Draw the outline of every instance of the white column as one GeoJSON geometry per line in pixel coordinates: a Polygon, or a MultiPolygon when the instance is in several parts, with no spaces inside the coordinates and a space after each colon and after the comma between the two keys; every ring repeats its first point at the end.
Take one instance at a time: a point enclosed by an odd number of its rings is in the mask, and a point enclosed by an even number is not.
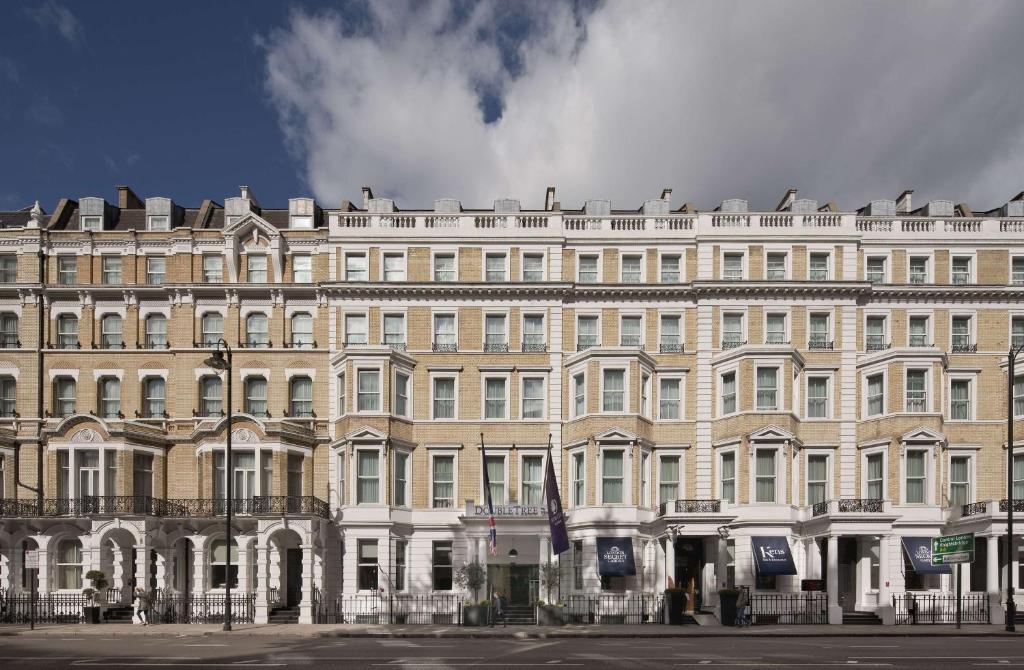
{"type": "Polygon", "coordinates": [[[1002,607],[1002,597],[999,587],[1000,561],[999,548],[999,538],[995,535],[991,535],[985,538],[987,543],[986,564],[986,590],[988,595],[990,616],[991,623],[996,625],[1005,624],[1005,612],[1002,607]]]}
{"type": "MultiPolygon", "coordinates": [[[[542,565],[550,561],[550,539],[546,534],[542,533],[539,537],[539,551],[538,555],[539,564],[542,565]]],[[[549,602],[551,597],[548,593],[554,594],[555,589],[545,583],[540,583],[538,590],[538,598],[549,602]]]]}
{"type": "Polygon", "coordinates": [[[728,539],[719,537],[717,543],[717,553],[715,565],[716,577],[716,587],[714,590],[716,598],[718,589],[727,586],[727,577],[728,539]]]}
{"type": "Polygon", "coordinates": [[[834,535],[830,535],[827,539],[827,589],[828,605],[829,609],[828,616],[830,624],[842,624],[842,610],[838,603],[839,580],[838,547],[838,537],[834,535]]]}
{"type": "Polygon", "coordinates": [[[670,536],[666,538],[665,550],[666,554],[665,566],[666,564],[666,578],[663,588],[670,588],[676,586],[675,581],[676,570],[675,565],[675,551],[674,538],[670,536]]]}
{"type": "Polygon", "coordinates": [[[149,591],[150,583],[149,577],[150,575],[150,549],[144,542],[143,544],[135,545],[135,584],[149,591]]]}
{"type": "Polygon", "coordinates": [[[207,567],[205,558],[206,552],[199,548],[200,544],[198,541],[193,544],[192,568],[193,580],[192,593],[196,595],[201,595],[205,593],[206,589],[206,581],[207,567]]]}
{"type": "Polygon", "coordinates": [[[890,606],[891,592],[889,584],[889,577],[890,547],[892,536],[886,535],[879,539],[879,606],[890,606]]]}
{"type": "MultiPolygon", "coordinates": [[[[51,583],[50,577],[49,552],[44,543],[45,539],[37,537],[38,555],[38,569],[36,572],[38,576],[37,581],[38,583],[37,590],[39,594],[48,594],[56,585],[51,583]]],[[[31,581],[28,586],[31,591],[31,581]]]]}
{"type": "Polygon", "coordinates": [[[312,596],[313,580],[313,546],[305,544],[301,546],[302,552],[302,583],[299,622],[301,624],[313,624],[313,618],[312,596]]]}
{"type": "Polygon", "coordinates": [[[255,616],[254,623],[261,624],[267,623],[269,612],[269,605],[268,601],[269,595],[268,547],[265,545],[260,545],[256,547],[256,585],[255,616]]]}
{"type": "Polygon", "coordinates": [[[238,545],[237,570],[238,575],[237,584],[237,593],[249,593],[252,589],[250,582],[251,569],[249,566],[250,552],[247,545],[238,545]]]}

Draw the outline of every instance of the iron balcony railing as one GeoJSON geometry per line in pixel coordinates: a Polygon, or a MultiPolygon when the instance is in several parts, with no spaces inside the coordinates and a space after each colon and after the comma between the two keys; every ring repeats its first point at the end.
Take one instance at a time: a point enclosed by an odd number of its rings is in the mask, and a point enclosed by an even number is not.
{"type": "Polygon", "coordinates": [[[542,341],[523,341],[522,346],[522,352],[545,353],[547,352],[547,344],[542,341]]]}
{"type": "Polygon", "coordinates": [[[684,344],[677,338],[663,338],[660,343],[659,348],[659,353],[684,353],[684,344]]]}
{"type": "MultiPolygon", "coordinates": [[[[77,498],[58,498],[44,499],[41,511],[36,501],[17,499],[0,499],[0,518],[77,517],[112,516],[149,516],[171,518],[211,518],[227,515],[227,501],[222,498],[198,499],[165,499],[148,496],[86,496],[77,498]]],[[[237,515],[268,516],[297,515],[330,518],[330,506],[315,496],[258,496],[249,498],[240,498],[232,501],[232,512],[237,515]]]]}
{"type": "Polygon", "coordinates": [[[868,341],[865,348],[867,352],[883,351],[889,349],[891,345],[891,343],[884,342],[880,341],[868,341]]]}
{"type": "Polygon", "coordinates": [[[509,350],[509,346],[507,341],[488,341],[484,343],[484,351],[490,353],[507,353],[509,350]]]}
{"type": "Polygon", "coordinates": [[[678,499],[674,501],[660,503],[658,510],[658,516],[663,516],[671,510],[675,513],[682,514],[721,513],[721,499],[678,499]]]}
{"type": "Polygon", "coordinates": [[[844,498],[846,499],[827,500],[816,503],[812,506],[812,516],[820,516],[829,513],[832,503],[835,503],[836,511],[840,513],[881,513],[884,509],[884,501],[881,499],[869,498],[844,498]]]}
{"type": "Polygon", "coordinates": [[[436,341],[432,343],[432,351],[437,352],[450,353],[454,353],[458,351],[457,343],[451,342],[438,342],[436,341]]]}
{"type": "Polygon", "coordinates": [[[728,339],[724,339],[721,344],[721,349],[725,350],[739,347],[745,345],[746,341],[728,339]]]}
{"type": "MultiPolygon", "coordinates": [[[[1020,513],[1024,512],[1024,499],[1013,498],[1013,511],[1016,513],[1020,513]]],[[[1009,508],[1009,503],[1008,499],[1001,499],[999,506],[999,510],[1002,514],[1008,512],[1009,508]]]]}
{"type": "Polygon", "coordinates": [[[818,339],[811,339],[808,343],[808,348],[811,350],[827,350],[831,351],[834,347],[834,342],[818,339]]]}
{"type": "Polygon", "coordinates": [[[970,503],[961,505],[961,516],[965,517],[978,515],[979,514],[983,514],[987,511],[988,501],[970,503]]]}
{"type": "Polygon", "coordinates": [[[951,348],[952,353],[977,353],[977,343],[960,343],[956,344],[953,344],[951,348]]]}

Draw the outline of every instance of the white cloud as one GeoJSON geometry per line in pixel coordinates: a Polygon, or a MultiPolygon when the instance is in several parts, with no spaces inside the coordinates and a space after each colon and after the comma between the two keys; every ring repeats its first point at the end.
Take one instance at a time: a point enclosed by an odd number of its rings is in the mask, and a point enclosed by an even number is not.
{"type": "Polygon", "coordinates": [[[79,45],[84,38],[80,22],[74,14],[67,7],[52,0],[48,0],[36,8],[26,8],[27,15],[35,21],[42,28],[47,29],[54,28],[66,40],[73,45],[79,45]]]}
{"type": "Polygon", "coordinates": [[[546,185],[556,185],[563,205],[573,208],[589,197],[610,197],[615,207],[634,207],[672,185],[676,204],[686,198],[707,209],[726,197],[747,197],[755,206],[772,207],[788,186],[800,187],[801,195],[854,208],[875,197],[893,197],[904,188],[917,188],[917,197],[967,200],[977,209],[993,207],[1020,191],[1024,129],[1023,43],[1014,33],[1024,16],[1022,3],[740,3],[609,2],[576,16],[567,4],[514,5],[529,14],[533,26],[515,52],[523,68],[510,75],[496,45],[495,29],[509,6],[483,3],[461,18],[449,4],[368,4],[369,20],[351,22],[340,14],[294,13],[288,25],[260,41],[266,53],[267,85],[290,145],[301,161],[313,194],[330,205],[355,196],[363,183],[398,199],[400,206],[429,206],[436,197],[459,197],[468,206],[488,206],[495,197],[515,197],[538,207],[546,185]],[[484,124],[479,92],[485,88],[499,93],[504,111],[496,123],[484,124]]]}

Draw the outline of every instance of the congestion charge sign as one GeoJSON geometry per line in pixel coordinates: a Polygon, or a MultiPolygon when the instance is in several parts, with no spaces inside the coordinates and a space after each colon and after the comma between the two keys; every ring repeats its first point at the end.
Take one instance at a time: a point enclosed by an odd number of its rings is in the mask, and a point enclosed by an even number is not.
{"type": "Polygon", "coordinates": [[[932,565],[944,565],[960,563],[970,563],[974,561],[975,538],[974,533],[965,533],[956,535],[936,537],[931,539],[932,551],[931,561],[932,565]]]}

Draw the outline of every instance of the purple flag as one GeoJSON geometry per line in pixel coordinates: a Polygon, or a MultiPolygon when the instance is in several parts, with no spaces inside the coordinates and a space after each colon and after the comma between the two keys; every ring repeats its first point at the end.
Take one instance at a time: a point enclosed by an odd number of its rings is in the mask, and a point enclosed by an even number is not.
{"type": "Polygon", "coordinates": [[[556,555],[569,550],[569,541],[557,482],[551,456],[551,444],[549,435],[547,472],[545,479],[545,496],[548,513],[551,536],[551,550],[556,555]]]}

